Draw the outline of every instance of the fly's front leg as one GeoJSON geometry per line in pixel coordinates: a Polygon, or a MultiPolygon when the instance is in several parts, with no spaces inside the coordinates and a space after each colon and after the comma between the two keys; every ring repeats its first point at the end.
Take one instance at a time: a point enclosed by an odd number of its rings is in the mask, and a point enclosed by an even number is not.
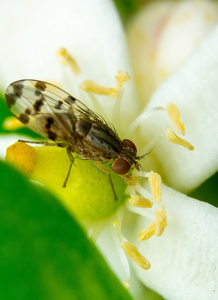
{"type": "Polygon", "coordinates": [[[63,184],[63,188],[66,187],[67,182],[69,178],[71,172],[72,166],[74,162],[74,158],[72,154],[72,148],[70,147],[67,148],[67,153],[70,160],[70,164],[66,178],[63,184]]]}
{"type": "Polygon", "coordinates": [[[104,167],[101,163],[94,161],[93,160],[93,164],[100,170],[108,175],[109,182],[111,186],[115,201],[117,201],[117,197],[114,187],[110,172],[108,171],[106,167],[104,167]]]}

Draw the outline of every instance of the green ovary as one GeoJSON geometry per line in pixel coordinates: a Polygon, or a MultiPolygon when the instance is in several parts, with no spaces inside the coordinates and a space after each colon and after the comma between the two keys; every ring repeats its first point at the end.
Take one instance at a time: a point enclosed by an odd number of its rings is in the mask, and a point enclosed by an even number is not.
{"type": "MultiPolygon", "coordinates": [[[[37,162],[34,171],[31,176],[31,179],[41,182],[54,193],[58,194],[64,205],[82,221],[98,221],[103,220],[111,216],[124,202],[126,198],[125,192],[126,186],[122,178],[111,171],[112,180],[119,200],[115,201],[111,185],[109,184],[108,175],[98,170],[90,161],[86,161],[76,158],[73,165],[69,179],[65,188],[62,187],[69,168],[70,162],[65,149],[56,147],[35,147],[37,154],[37,162]]],[[[110,170],[109,164],[104,164],[110,170]]]]}

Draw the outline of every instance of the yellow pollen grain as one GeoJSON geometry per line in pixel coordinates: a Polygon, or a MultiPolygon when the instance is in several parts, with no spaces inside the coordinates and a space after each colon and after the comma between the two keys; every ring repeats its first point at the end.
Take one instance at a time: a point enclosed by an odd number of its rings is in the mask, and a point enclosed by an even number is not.
{"type": "Polygon", "coordinates": [[[117,94],[117,92],[114,88],[106,87],[100,85],[90,80],[85,80],[87,81],[84,81],[80,84],[80,88],[88,92],[91,92],[98,95],[105,95],[114,98],[116,98],[117,94]]]}
{"type": "Polygon", "coordinates": [[[135,195],[134,197],[129,199],[129,203],[133,206],[136,207],[147,208],[151,208],[153,206],[153,202],[148,199],[145,198],[139,195],[135,195]]]}
{"type": "Polygon", "coordinates": [[[165,208],[161,208],[157,209],[155,213],[156,217],[156,222],[155,235],[157,236],[161,236],[167,226],[167,217],[166,213],[165,208]]]}
{"type": "Polygon", "coordinates": [[[150,238],[155,234],[156,230],[156,221],[152,223],[148,226],[148,227],[141,231],[138,237],[139,242],[140,241],[144,241],[149,239],[150,238]]]}
{"type": "Polygon", "coordinates": [[[125,82],[130,80],[131,77],[130,76],[128,73],[129,72],[127,72],[120,70],[118,71],[118,75],[115,76],[116,80],[117,89],[117,93],[125,82]]]}
{"type": "Polygon", "coordinates": [[[180,145],[186,148],[191,151],[194,150],[194,146],[185,140],[176,135],[172,129],[173,128],[168,127],[166,131],[166,135],[168,140],[169,141],[176,144],[180,145]]]}
{"type": "Polygon", "coordinates": [[[6,153],[6,161],[28,174],[30,174],[34,171],[37,159],[37,155],[35,149],[32,147],[23,142],[16,142],[7,148],[6,153]]]}
{"type": "Polygon", "coordinates": [[[179,110],[176,105],[175,105],[172,103],[168,103],[167,108],[167,110],[168,114],[176,129],[179,134],[184,135],[185,133],[185,126],[183,122],[181,120],[181,116],[179,110]]]}
{"type": "Polygon", "coordinates": [[[129,174],[124,174],[126,175],[120,175],[120,177],[122,177],[126,184],[130,186],[135,186],[137,182],[137,177],[133,175],[129,174]]]}
{"type": "Polygon", "coordinates": [[[62,48],[60,48],[58,52],[58,53],[62,59],[63,66],[64,65],[69,65],[71,68],[74,74],[78,74],[80,71],[79,67],[77,63],[73,57],[71,56],[67,50],[68,49],[62,48]]]}
{"type": "Polygon", "coordinates": [[[161,177],[158,173],[151,171],[149,174],[148,181],[151,188],[153,198],[157,204],[161,202],[161,177]]]}
{"type": "Polygon", "coordinates": [[[150,262],[143,256],[142,255],[132,243],[127,241],[123,241],[121,244],[121,246],[125,252],[128,257],[134,261],[142,268],[146,270],[150,268],[150,262]]]}
{"type": "Polygon", "coordinates": [[[12,116],[10,116],[6,118],[5,119],[2,125],[5,130],[16,130],[21,128],[24,127],[24,124],[22,123],[16,118],[12,116]]]}

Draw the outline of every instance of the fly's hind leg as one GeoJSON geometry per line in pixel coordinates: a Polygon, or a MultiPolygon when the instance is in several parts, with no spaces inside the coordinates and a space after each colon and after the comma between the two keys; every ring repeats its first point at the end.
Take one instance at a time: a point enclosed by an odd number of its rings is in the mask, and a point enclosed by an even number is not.
{"type": "Polygon", "coordinates": [[[67,153],[70,160],[70,164],[66,178],[63,184],[63,188],[67,186],[66,185],[67,183],[71,172],[72,166],[74,163],[74,158],[72,154],[72,148],[70,147],[67,148],[67,153]]]}
{"type": "Polygon", "coordinates": [[[93,160],[93,164],[101,171],[107,174],[108,176],[109,182],[111,186],[115,201],[117,201],[117,197],[115,189],[113,183],[110,172],[108,171],[106,167],[103,166],[100,162],[94,161],[93,160]]]}
{"type": "Polygon", "coordinates": [[[59,146],[59,143],[50,142],[44,141],[34,141],[20,140],[19,138],[18,142],[21,142],[29,144],[40,144],[46,146],[59,146]]]}

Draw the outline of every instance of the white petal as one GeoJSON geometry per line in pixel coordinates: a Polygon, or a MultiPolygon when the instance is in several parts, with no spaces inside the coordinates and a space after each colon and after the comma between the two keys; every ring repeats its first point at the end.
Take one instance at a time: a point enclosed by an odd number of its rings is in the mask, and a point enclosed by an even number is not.
{"type": "MultiPolygon", "coordinates": [[[[117,12],[112,1],[108,0],[103,1],[99,0],[82,1],[70,0],[57,1],[41,0],[34,2],[26,0],[16,1],[8,0],[1,7],[0,32],[0,88],[4,89],[7,85],[13,81],[24,78],[31,78],[51,81],[59,84],[70,93],[84,101],[88,98],[85,93],[80,93],[79,84],[82,81],[88,79],[96,81],[99,84],[107,86],[116,86],[115,76],[119,69],[130,72],[129,60],[127,50],[124,32],[117,12]],[[57,50],[61,47],[65,47],[77,62],[81,70],[81,74],[76,81],[70,68],[63,67],[57,55],[57,50]]],[[[137,108],[134,93],[133,82],[128,88],[125,94],[125,103],[122,104],[123,114],[127,114],[131,120],[134,118],[137,108]]],[[[115,100],[107,99],[101,99],[110,102],[113,106],[115,100]]]]}
{"type": "MultiPolygon", "coordinates": [[[[189,151],[182,147],[165,141],[160,141],[152,154],[155,156],[156,166],[159,164],[159,171],[162,173],[165,183],[181,191],[188,191],[199,185],[206,179],[218,170],[218,132],[217,128],[218,120],[218,86],[217,82],[218,74],[218,26],[205,40],[187,61],[171,76],[163,83],[153,95],[146,110],[158,106],[166,106],[170,102],[176,103],[181,113],[182,118],[186,125],[186,134],[185,138],[194,145],[195,151],[189,151]]],[[[170,124],[168,117],[164,117],[164,113],[157,113],[152,116],[147,123],[143,123],[140,129],[144,139],[144,143],[156,135],[159,129],[164,127],[170,124]]]]}
{"type": "Polygon", "coordinates": [[[147,103],[151,95],[157,88],[159,84],[169,76],[172,72],[176,70],[181,63],[187,59],[193,49],[197,47],[202,39],[210,32],[217,23],[218,19],[218,7],[217,2],[213,1],[203,0],[198,1],[192,0],[184,1],[151,1],[140,10],[138,14],[131,19],[129,23],[127,32],[132,63],[137,89],[140,99],[143,103],[147,103]]]}
{"type": "Polygon", "coordinates": [[[108,82],[114,85],[114,76],[119,68],[128,70],[129,66],[123,30],[119,18],[112,1],[108,0],[103,1],[99,0],[82,1],[70,0],[57,1],[41,0],[35,2],[26,0],[18,1],[9,1],[4,2],[1,6],[0,35],[1,52],[0,53],[0,67],[1,87],[4,87],[12,81],[21,78],[38,78],[56,81],[61,81],[61,71],[62,67],[55,53],[61,46],[66,47],[78,62],[83,72],[85,72],[87,78],[95,80],[100,78],[103,84],[108,82]]]}
{"type": "MultiPolygon", "coordinates": [[[[147,286],[161,294],[165,298],[169,300],[179,300],[183,299],[188,300],[199,299],[204,300],[208,299],[212,300],[218,299],[218,288],[217,284],[218,280],[218,209],[206,203],[195,200],[164,186],[162,198],[163,204],[166,208],[168,219],[168,225],[165,231],[161,237],[153,237],[145,242],[141,242],[138,247],[142,254],[150,260],[151,268],[147,272],[136,266],[135,268],[140,280],[147,286]]],[[[145,220],[140,217],[136,233],[137,233],[146,226],[145,220]]]]}

